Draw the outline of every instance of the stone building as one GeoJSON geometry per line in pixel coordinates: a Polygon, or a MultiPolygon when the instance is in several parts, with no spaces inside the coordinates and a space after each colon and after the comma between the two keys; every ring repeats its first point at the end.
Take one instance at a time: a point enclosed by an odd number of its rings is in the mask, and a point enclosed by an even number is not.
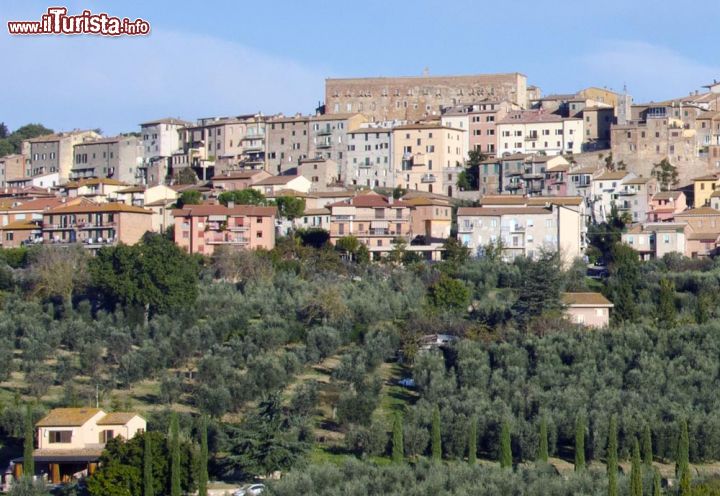
{"type": "Polygon", "coordinates": [[[118,136],[108,138],[92,139],[76,144],[74,148],[74,160],[73,167],[70,172],[70,179],[74,180],[94,177],[101,178],[111,178],[131,184],[135,182],[138,167],[142,165],[143,153],[143,144],[140,138],[133,136],[118,136]]]}
{"type": "Polygon", "coordinates": [[[33,138],[27,141],[28,145],[23,146],[30,151],[27,160],[27,167],[30,171],[30,177],[40,176],[57,173],[60,181],[67,181],[73,166],[73,149],[75,145],[81,143],[87,139],[101,138],[99,134],[93,131],[74,131],[70,132],[64,132],[33,138]]]}
{"type": "Polygon", "coordinates": [[[269,119],[266,124],[266,142],[265,165],[266,169],[273,174],[283,174],[298,166],[300,160],[308,158],[311,134],[309,125],[311,116],[298,115],[292,116],[276,116],[269,119]]]}
{"type": "Polygon", "coordinates": [[[344,171],[346,166],[348,133],[360,127],[361,123],[366,122],[366,117],[362,114],[333,114],[313,116],[309,122],[309,135],[308,158],[323,158],[333,160],[338,164],[340,171],[344,171]]]}
{"type": "Polygon", "coordinates": [[[416,121],[428,116],[439,116],[442,108],[474,103],[486,99],[506,99],[525,108],[528,102],[527,89],[527,76],[518,73],[496,74],[453,76],[383,77],[326,79],[325,96],[325,113],[330,114],[362,112],[372,121],[399,120],[416,121]]]}

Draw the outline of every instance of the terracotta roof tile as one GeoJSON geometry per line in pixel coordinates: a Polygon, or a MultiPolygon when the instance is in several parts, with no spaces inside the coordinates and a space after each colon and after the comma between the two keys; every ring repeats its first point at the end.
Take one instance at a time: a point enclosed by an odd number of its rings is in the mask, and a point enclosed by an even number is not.
{"type": "Polygon", "coordinates": [[[44,418],[37,422],[36,427],[42,427],[78,426],[83,425],[101,410],[97,408],[57,408],[50,411],[44,418]]]}
{"type": "Polygon", "coordinates": [[[590,292],[583,292],[581,293],[562,293],[562,300],[565,305],[572,306],[597,306],[610,307],[614,305],[604,296],[600,293],[590,292]]]}
{"type": "Polygon", "coordinates": [[[107,414],[103,417],[96,423],[99,425],[124,425],[128,422],[133,418],[139,415],[131,412],[113,412],[107,414]]]}

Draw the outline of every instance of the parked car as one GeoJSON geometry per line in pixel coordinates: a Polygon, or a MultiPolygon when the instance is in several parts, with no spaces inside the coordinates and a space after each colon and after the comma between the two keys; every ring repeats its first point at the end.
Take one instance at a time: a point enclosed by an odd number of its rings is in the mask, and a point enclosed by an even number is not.
{"type": "Polygon", "coordinates": [[[261,495],[264,491],[266,487],[262,484],[251,484],[236,491],[232,496],[256,496],[261,495]]]}
{"type": "Polygon", "coordinates": [[[404,378],[398,381],[398,385],[408,388],[414,388],[416,385],[414,379],[407,377],[409,378],[404,378]]]}

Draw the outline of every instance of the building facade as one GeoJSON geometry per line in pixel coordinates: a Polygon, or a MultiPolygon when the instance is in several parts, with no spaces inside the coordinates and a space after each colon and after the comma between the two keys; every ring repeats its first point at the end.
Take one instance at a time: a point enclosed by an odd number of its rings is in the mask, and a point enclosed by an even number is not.
{"type": "Polygon", "coordinates": [[[569,154],[582,153],[584,131],[583,120],[579,118],[565,118],[541,111],[512,111],[504,118],[496,123],[496,132],[498,139],[497,154],[505,154],[526,153],[524,154],[540,153],[548,155],[569,154]]]}
{"type": "Polygon", "coordinates": [[[471,104],[484,99],[504,99],[516,103],[524,109],[527,105],[527,77],[520,73],[459,76],[380,77],[367,78],[326,79],[325,90],[325,113],[330,114],[357,112],[365,113],[371,121],[404,120],[413,122],[432,115],[439,116],[442,108],[466,104],[471,104]]]}
{"type": "Polygon", "coordinates": [[[30,171],[29,176],[39,176],[56,173],[58,174],[61,182],[68,181],[74,162],[74,146],[88,139],[99,139],[100,135],[93,131],[72,131],[43,136],[27,140],[29,153],[27,160],[27,167],[30,171]]]}
{"type": "Polygon", "coordinates": [[[342,175],[346,186],[356,186],[393,188],[395,184],[392,141],[392,129],[384,127],[360,127],[348,133],[346,172],[342,175]]]}
{"type": "Polygon", "coordinates": [[[70,173],[70,180],[74,180],[93,177],[98,178],[110,178],[129,183],[135,183],[138,166],[142,166],[143,156],[143,144],[140,138],[132,136],[117,136],[117,137],[93,139],[84,141],[75,145],[73,167],[70,173]]]}

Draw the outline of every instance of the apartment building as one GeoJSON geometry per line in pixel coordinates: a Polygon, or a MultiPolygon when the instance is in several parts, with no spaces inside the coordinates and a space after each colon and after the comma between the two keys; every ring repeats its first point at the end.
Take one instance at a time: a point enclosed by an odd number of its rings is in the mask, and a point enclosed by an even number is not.
{"type": "Polygon", "coordinates": [[[115,196],[117,192],[128,187],[128,185],[118,180],[107,178],[90,178],[76,181],[71,181],[60,187],[60,193],[70,198],[82,197],[97,203],[103,203],[112,200],[115,196]]]}
{"type": "Polygon", "coordinates": [[[590,199],[592,206],[592,217],[594,221],[598,223],[605,222],[610,216],[613,205],[619,206],[617,202],[621,192],[624,188],[624,182],[636,178],[636,174],[625,171],[605,171],[597,175],[593,176],[591,181],[590,188],[591,194],[590,199]]]}
{"type": "Polygon", "coordinates": [[[526,204],[520,205],[498,206],[462,207],[458,209],[458,237],[463,244],[468,247],[475,256],[482,256],[486,246],[500,244],[504,260],[511,260],[518,256],[535,257],[543,251],[559,251],[564,265],[568,266],[576,258],[582,255],[584,224],[584,217],[577,205],[567,205],[562,202],[552,203],[546,202],[545,206],[526,204]]]}
{"type": "Polygon", "coordinates": [[[581,117],[584,122],[584,126],[583,151],[605,150],[610,148],[611,140],[611,130],[612,126],[615,122],[615,109],[609,106],[597,105],[592,106],[587,106],[583,109],[581,117]]]}
{"type": "Polygon", "coordinates": [[[116,137],[92,139],[84,141],[75,145],[73,166],[70,172],[70,180],[75,180],[89,178],[110,178],[129,183],[135,183],[138,166],[142,166],[143,156],[143,143],[140,138],[133,136],[116,136],[116,137]]]}
{"type": "Polygon", "coordinates": [[[392,144],[392,127],[360,127],[348,133],[346,172],[342,175],[346,186],[357,186],[393,188],[395,184],[392,144]]]}
{"type": "Polygon", "coordinates": [[[539,110],[531,110],[529,111],[511,111],[501,120],[496,123],[496,132],[498,140],[497,154],[504,154],[525,153],[523,154],[542,153],[547,155],[570,154],[582,153],[584,130],[583,120],[579,118],[565,118],[539,110]]]}
{"type": "Polygon", "coordinates": [[[435,193],[441,193],[451,197],[456,188],[458,174],[464,169],[463,165],[467,153],[464,147],[466,130],[449,128],[439,123],[421,123],[394,127],[392,132],[393,154],[392,162],[395,168],[395,185],[405,189],[435,193]]]}
{"type": "Polygon", "coordinates": [[[333,160],[338,163],[340,170],[344,172],[347,166],[347,155],[348,133],[360,127],[367,119],[363,114],[338,114],[313,116],[310,121],[308,158],[323,158],[333,160]]]}
{"type": "MultiPolygon", "coordinates": [[[[479,187],[481,195],[504,193],[519,195],[541,195],[547,193],[548,171],[554,167],[569,167],[567,160],[561,156],[551,156],[536,154],[532,155],[526,154],[509,154],[484,161],[479,165],[479,187]]],[[[558,191],[556,193],[561,196],[565,194],[558,191]]],[[[555,176],[555,184],[560,184],[555,176]]]]}
{"type": "Polygon", "coordinates": [[[25,178],[27,173],[26,158],[23,154],[11,154],[0,158],[0,187],[8,186],[6,181],[25,178]]]}
{"type": "Polygon", "coordinates": [[[333,244],[343,237],[354,236],[372,252],[388,252],[392,249],[395,238],[401,238],[410,241],[410,207],[403,202],[371,192],[367,192],[337,203],[333,203],[328,206],[331,212],[330,239],[333,244]]]}
{"type": "Polygon", "coordinates": [[[325,113],[332,114],[358,112],[364,113],[372,121],[384,121],[398,119],[413,122],[428,116],[440,116],[441,109],[458,105],[471,104],[484,99],[508,100],[526,109],[528,101],[528,89],[526,76],[519,73],[482,75],[394,77],[326,79],[325,90],[325,113]]]}
{"type": "Polygon", "coordinates": [[[497,144],[496,123],[504,119],[511,110],[520,110],[519,106],[507,100],[500,101],[487,100],[469,105],[459,106],[444,110],[440,122],[447,127],[467,130],[465,137],[465,147],[468,153],[472,150],[476,150],[490,156],[495,156],[497,144]]]}
{"type": "Polygon", "coordinates": [[[693,185],[693,206],[696,208],[709,205],[712,196],[716,190],[720,190],[720,173],[713,173],[692,179],[693,185]]]}
{"type": "Polygon", "coordinates": [[[144,208],[118,203],[106,203],[80,202],[82,203],[62,205],[43,212],[43,239],[45,243],[58,244],[69,244],[80,243],[84,247],[91,250],[96,250],[103,246],[121,243],[131,245],[137,243],[145,233],[152,230],[153,223],[152,218],[153,212],[144,208]]]}
{"type": "Polygon", "coordinates": [[[60,176],[58,181],[63,182],[69,179],[74,159],[74,146],[88,139],[99,139],[100,135],[93,131],[71,131],[37,137],[26,141],[24,148],[30,153],[27,157],[27,168],[30,172],[28,176],[39,176],[56,173],[60,176]]]}
{"type": "Polygon", "coordinates": [[[188,252],[211,256],[217,246],[227,246],[239,249],[264,249],[269,250],[275,247],[275,221],[277,213],[276,207],[264,207],[244,205],[238,206],[231,204],[227,206],[203,204],[205,205],[187,205],[183,208],[172,211],[175,219],[175,243],[188,252]]]}
{"type": "Polygon", "coordinates": [[[297,167],[300,160],[310,157],[310,141],[312,136],[310,122],[312,117],[299,114],[292,116],[276,116],[269,118],[266,124],[266,151],[265,156],[266,170],[274,174],[284,174],[297,167]]]}
{"type": "Polygon", "coordinates": [[[685,256],[688,252],[688,238],[692,230],[686,222],[661,222],[640,224],[633,226],[621,235],[621,241],[637,251],[641,260],[647,260],[660,258],[669,253],[678,253],[685,256]]]}
{"type": "MultiPolygon", "coordinates": [[[[108,441],[117,437],[129,439],[146,431],[146,420],[138,414],[130,412],[119,412],[107,413],[98,408],[55,408],[35,424],[36,431],[35,440],[37,447],[32,453],[36,473],[26,475],[47,474],[50,483],[55,484],[70,482],[79,474],[84,477],[94,473],[105,445],[108,441]]],[[[16,481],[23,476],[24,460],[19,458],[12,461],[13,477],[16,481]]]]}
{"type": "Polygon", "coordinates": [[[192,123],[175,118],[164,118],[140,124],[141,137],[143,141],[143,159],[142,164],[136,171],[136,182],[143,184],[155,185],[164,182],[170,170],[172,157],[181,147],[181,131],[192,123]]]}
{"type": "Polygon", "coordinates": [[[438,196],[417,196],[407,195],[401,200],[410,206],[411,234],[414,240],[419,236],[427,243],[442,243],[451,236],[452,212],[452,206],[448,198],[441,198],[438,196]]]}
{"type": "Polygon", "coordinates": [[[633,223],[644,222],[647,220],[651,210],[652,199],[658,194],[659,190],[657,181],[653,178],[633,177],[623,179],[621,186],[616,192],[616,197],[612,200],[621,215],[626,213],[633,223]]]}

